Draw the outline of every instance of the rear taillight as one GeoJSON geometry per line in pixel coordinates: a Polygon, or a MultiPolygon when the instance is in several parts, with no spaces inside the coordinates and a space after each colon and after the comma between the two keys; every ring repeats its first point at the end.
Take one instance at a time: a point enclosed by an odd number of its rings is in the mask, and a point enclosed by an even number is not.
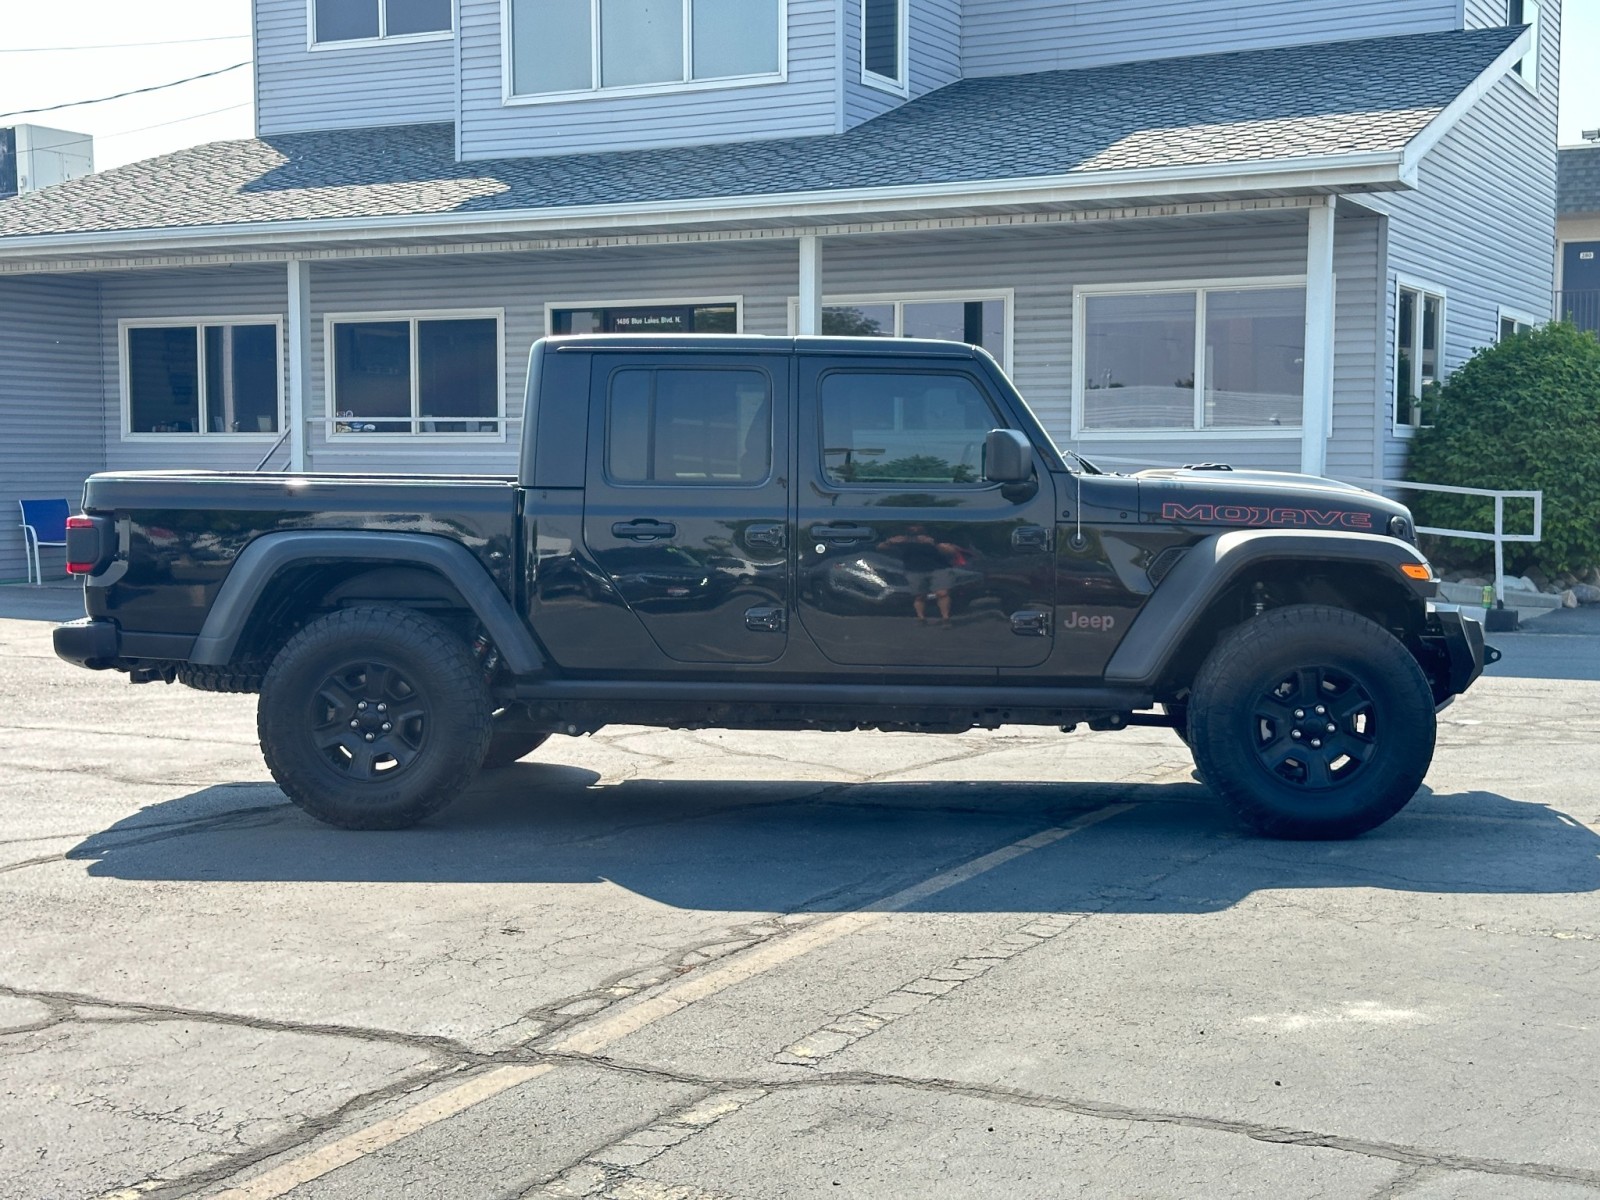
{"type": "Polygon", "coordinates": [[[74,575],[93,575],[105,565],[111,557],[113,546],[111,518],[77,514],[67,519],[67,572],[74,575]]]}

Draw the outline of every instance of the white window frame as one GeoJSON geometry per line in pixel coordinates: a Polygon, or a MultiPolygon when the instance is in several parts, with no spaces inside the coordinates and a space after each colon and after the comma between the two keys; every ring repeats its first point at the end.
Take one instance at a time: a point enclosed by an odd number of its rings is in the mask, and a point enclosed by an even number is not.
{"type": "MultiPolygon", "coordinates": [[[[1496,344],[1502,340],[1500,333],[1502,324],[1508,320],[1515,322],[1520,327],[1524,327],[1528,330],[1536,329],[1548,323],[1552,319],[1548,317],[1541,318],[1532,316],[1521,310],[1513,309],[1502,305],[1498,307],[1495,338],[1496,344]]],[[[1518,328],[1519,333],[1525,330],[1518,328]]]]}
{"type": "MultiPolygon", "coordinates": [[[[1396,274],[1391,298],[1393,317],[1393,339],[1389,351],[1391,425],[1396,438],[1405,439],[1413,437],[1418,429],[1427,427],[1425,411],[1422,424],[1415,425],[1402,421],[1398,391],[1399,325],[1401,308],[1400,294],[1403,290],[1415,292],[1424,297],[1432,296],[1439,301],[1438,368],[1436,383],[1443,383],[1449,374],[1446,358],[1449,306],[1447,289],[1442,285],[1415,277],[1396,274]]],[[[1425,305],[1417,304],[1414,313],[1413,350],[1421,350],[1425,305]]],[[[1416,353],[1412,369],[1415,395],[1421,400],[1421,353],[1416,353]]]]}
{"type": "Polygon", "coordinates": [[[897,0],[898,35],[897,44],[899,81],[890,79],[869,70],[866,64],[867,58],[866,0],[858,0],[860,11],[860,75],[863,85],[901,97],[908,97],[910,89],[909,78],[909,16],[910,0],[897,0]]]}
{"type": "MultiPolygon", "coordinates": [[[[972,289],[948,289],[928,291],[897,291],[878,293],[855,293],[825,296],[822,301],[822,308],[857,305],[893,305],[895,309],[895,330],[892,337],[902,339],[904,318],[903,306],[908,303],[933,302],[982,302],[998,300],[1004,303],[1003,322],[1003,346],[997,355],[992,348],[982,347],[997,358],[1002,368],[1009,373],[1013,354],[1015,307],[1015,288],[972,289]]],[[[800,298],[791,295],[788,301],[788,331],[790,336],[797,336],[800,298]]]]}
{"type": "Polygon", "coordinates": [[[380,33],[377,37],[331,41],[317,41],[315,0],[306,0],[307,21],[306,25],[307,49],[312,52],[323,52],[370,47],[441,41],[453,39],[458,18],[454,0],[451,5],[451,25],[449,29],[391,36],[387,34],[387,0],[379,0],[378,8],[380,33]]]}
{"type": "MultiPolygon", "coordinates": [[[[735,309],[735,333],[744,333],[744,295],[683,298],[677,297],[611,300],[550,301],[545,303],[544,330],[546,336],[553,336],[553,314],[559,310],[605,309],[673,306],[678,307],[708,307],[732,305],[735,309]]],[[[649,334],[604,334],[599,336],[652,336],[649,334]]],[[[717,336],[713,335],[687,335],[688,336],[717,336]]]]}
{"type": "Polygon", "coordinates": [[[575,100],[648,96],[782,84],[788,80],[789,0],[778,0],[778,71],[698,80],[693,79],[692,22],[689,0],[685,0],[683,29],[685,73],[692,77],[682,81],[611,87],[597,86],[601,76],[599,0],[591,0],[591,78],[597,85],[590,88],[544,93],[519,93],[515,91],[513,52],[513,10],[518,0],[502,0],[501,9],[502,105],[509,107],[571,102],[575,100]]]}
{"type": "Polygon", "coordinates": [[[510,421],[506,406],[506,341],[504,308],[450,309],[343,312],[325,314],[323,330],[324,439],[342,453],[376,445],[452,445],[507,442],[510,421]],[[411,323],[410,348],[411,415],[407,418],[383,418],[387,420],[408,419],[415,422],[427,419],[457,421],[498,421],[498,432],[448,433],[375,431],[359,433],[337,433],[337,387],[335,325],[349,323],[402,322],[411,323]],[[476,320],[491,319],[496,320],[496,389],[497,409],[495,417],[424,417],[420,412],[420,388],[418,322],[434,320],[476,320]]]}
{"type": "Polygon", "coordinates": [[[149,442],[189,444],[202,440],[232,444],[275,442],[282,437],[287,424],[285,396],[285,320],[283,314],[254,314],[210,317],[128,318],[118,320],[118,342],[121,440],[125,442],[149,442]],[[131,430],[131,381],[128,332],[136,328],[195,328],[197,338],[197,419],[206,407],[206,383],[204,330],[209,327],[227,327],[239,325],[273,325],[276,331],[277,353],[277,430],[266,433],[254,432],[136,433],[131,430]]]}
{"type": "MultiPolygon", "coordinates": [[[[1530,91],[1537,92],[1539,87],[1540,48],[1542,36],[1543,12],[1543,0],[1522,0],[1524,23],[1529,26],[1532,34],[1531,45],[1527,53],[1514,66],[1511,73],[1530,91]]],[[[1507,1],[1507,20],[1510,21],[1510,0],[1507,1]]]]}
{"type": "Polygon", "coordinates": [[[1071,437],[1076,442],[1152,442],[1178,439],[1208,441],[1253,440],[1303,440],[1305,413],[1300,424],[1287,426],[1208,428],[1203,426],[1205,398],[1206,315],[1205,292],[1219,291],[1308,288],[1308,276],[1300,275],[1207,278],[1194,280],[1084,285],[1073,289],[1073,311],[1071,437]],[[1096,295],[1197,293],[1196,319],[1194,427],[1114,430],[1085,428],[1087,344],[1087,300],[1096,295]]]}

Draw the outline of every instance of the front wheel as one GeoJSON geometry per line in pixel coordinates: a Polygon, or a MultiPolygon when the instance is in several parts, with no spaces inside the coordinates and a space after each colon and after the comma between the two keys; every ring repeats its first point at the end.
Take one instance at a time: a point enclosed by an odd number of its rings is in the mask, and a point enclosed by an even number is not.
{"type": "Polygon", "coordinates": [[[1190,705],[1190,743],[1203,779],[1257,832],[1274,837],[1302,839],[1349,838],[1377,827],[1399,812],[1418,790],[1430,764],[1437,734],[1431,687],[1411,653],[1386,630],[1356,613],[1317,606],[1294,606],[1267,613],[1232,630],[1220,641],[1195,678],[1190,705]]]}
{"type": "Polygon", "coordinates": [[[323,822],[350,829],[397,829],[414,825],[443,808],[472,780],[483,760],[491,729],[491,701],[481,670],[463,640],[429,615],[397,607],[371,606],[338,611],[309,622],[277,655],[262,684],[257,727],[268,768],[291,801],[323,822]]]}

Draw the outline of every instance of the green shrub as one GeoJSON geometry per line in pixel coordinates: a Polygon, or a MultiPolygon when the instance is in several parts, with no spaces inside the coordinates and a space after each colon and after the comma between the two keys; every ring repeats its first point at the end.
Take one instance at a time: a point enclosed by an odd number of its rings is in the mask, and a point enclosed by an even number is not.
{"type": "MultiPolygon", "coordinates": [[[[1569,324],[1554,324],[1509,338],[1479,352],[1430,396],[1423,413],[1429,425],[1419,431],[1413,443],[1408,476],[1418,482],[1508,490],[1543,490],[1545,502],[1543,540],[1535,545],[1508,545],[1507,564],[1518,573],[1536,567],[1551,576],[1600,566],[1600,339],[1569,324]]],[[[1493,501],[1475,497],[1412,492],[1418,524],[1461,529],[1493,530],[1493,501]]],[[[1492,562],[1492,543],[1451,540],[1453,555],[1480,565],[1492,562]]],[[[1531,528],[1531,503],[1506,502],[1506,531],[1523,533],[1531,528]]]]}

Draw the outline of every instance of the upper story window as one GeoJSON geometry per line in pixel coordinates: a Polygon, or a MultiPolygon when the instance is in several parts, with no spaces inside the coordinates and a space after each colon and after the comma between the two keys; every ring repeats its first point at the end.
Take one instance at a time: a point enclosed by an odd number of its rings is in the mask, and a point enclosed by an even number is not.
{"type": "Polygon", "coordinates": [[[764,81],[782,76],[785,0],[507,0],[508,97],[541,97],[618,89],[652,91],[735,80],[764,81]]]}
{"type": "Polygon", "coordinates": [[[322,45],[449,34],[452,29],[452,0],[311,0],[312,44],[322,45]]]}
{"type": "Polygon", "coordinates": [[[903,93],[906,87],[907,0],[862,0],[862,76],[865,83],[903,93]]]}
{"type": "Polygon", "coordinates": [[[1541,34],[1541,0],[1507,0],[1507,24],[1513,26],[1526,25],[1532,28],[1532,45],[1526,55],[1514,65],[1513,70],[1530,89],[1538,89],[1539,45],[1541,34]]]}

